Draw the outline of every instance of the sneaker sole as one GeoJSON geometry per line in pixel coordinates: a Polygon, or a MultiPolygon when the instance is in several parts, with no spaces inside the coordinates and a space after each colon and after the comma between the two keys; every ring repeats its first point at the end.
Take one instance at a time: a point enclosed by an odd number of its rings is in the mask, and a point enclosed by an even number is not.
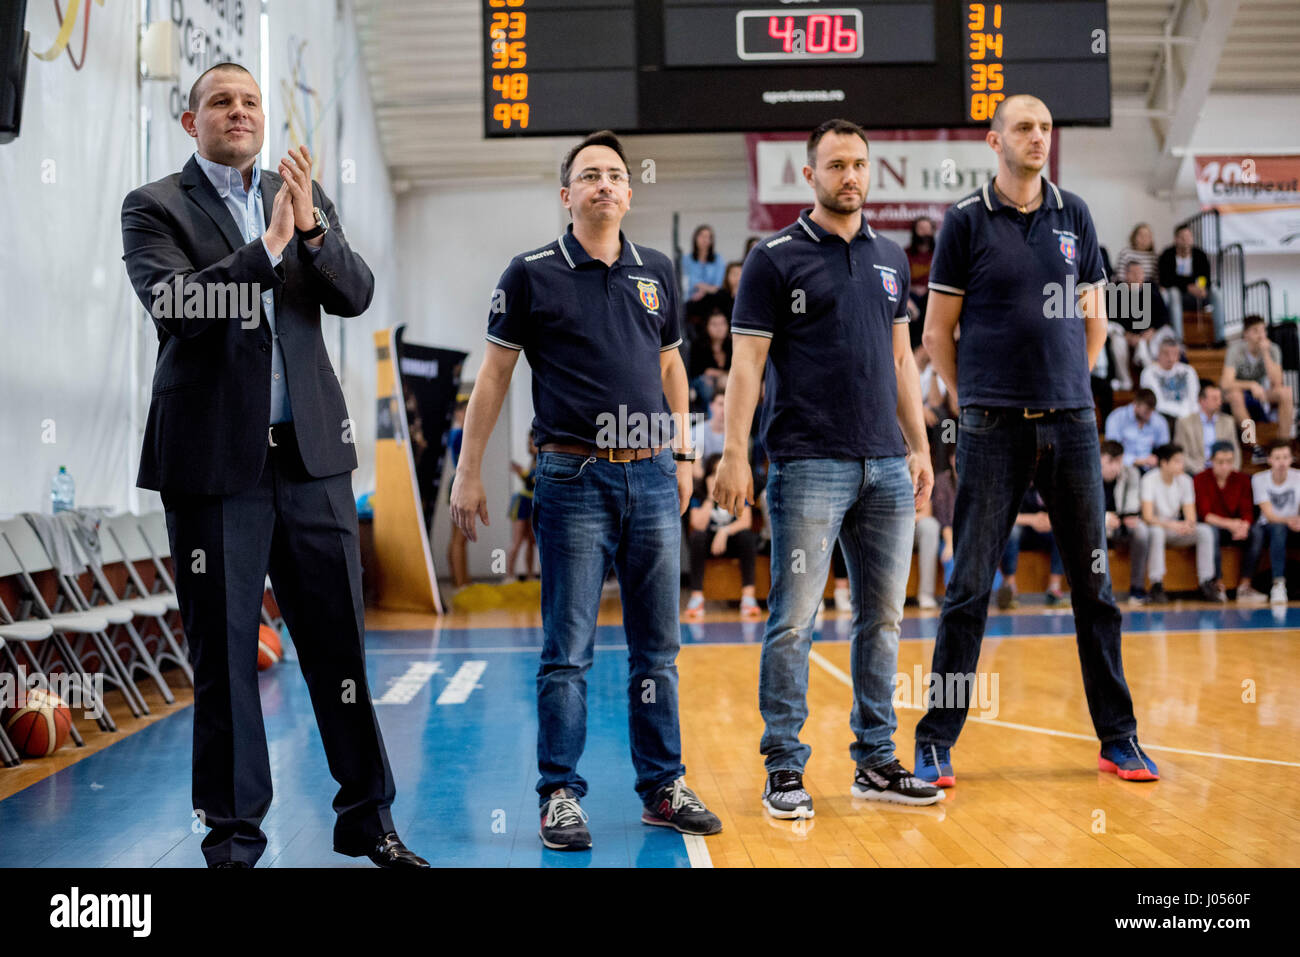
{"type": "Polygon", "coordinates": [[[945,796],[942,790],[938,791],[936,795],[923,797],[911,797],[893,792],[862,789],[855,784],[851,788],[851,793],[854,797],[865,800],[872,800],[881,802],[917,806],[924,806],[934,804],[944,800],[945,796]]]}
{"type": "Polygon", "coordinates": [[[814,817],[815,813],[814,808],[805,808],[801,807],[790,810],[784,810],[776,808],[765,798],[762,801],[763,806],[772,817],[782,820],[805,819],[814,817]]]}
{"type": "Polygon", "coordinates": [[[557,844],[549,841],[539,833],[539,837],[546,848],[561,851],[583,851],[590,850],[592,845],[589,841],[587,844],[557,844]]]}
{"type": "Polygon", "coordinates": [[[1109,760],[1099,756],[1098,761],[1098,767],[1101,771],[1115,774],[1123,780],[1138,781],[1157,781],[1159,778],[1158,774],[1154,774],[1145,767],[1139,769],[1129,770],[1122,769],[1109,760]]]}
{"type": "Polygon", "coordinates": [[[641,821],[645,825],[671,828],[682,834],[701,836],[707,836],[719,833],[723,830],[720,821],[716,828],[705,830],[693,830],[685,828],[669,820],[668,820],[642,812],[641,821]]]}
{"type": "Polygon", "coordinates": [[[932,780],[916,773],[917,778],[927,783],[940,788],[950,788],[955,786],[955,775],[940,776],[932,780]]]}

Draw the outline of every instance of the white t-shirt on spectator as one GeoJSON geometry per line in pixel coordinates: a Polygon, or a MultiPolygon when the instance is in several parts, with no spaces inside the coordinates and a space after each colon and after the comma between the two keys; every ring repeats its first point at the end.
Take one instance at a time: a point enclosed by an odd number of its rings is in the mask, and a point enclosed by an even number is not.
{"type": "MultiPolygon", "coordinates": [[[[937,374],[932,363],[919,372],[919,383],[923,404],[927,401],[930,391],[931,385],[931,381],[935,379],[937,374]]],[[[947,393],[946,386],[941,376],[938,376],[938,391],[941,397],[946,397],[947,393]]]]}
{"type": "MultiPolygon", "coordinates": [[[[1255,504],[1260,505],[1266,501],[1270,503],[1276,516],[1282,518],[1292,517],[1300,514],[1300,469],[1288,469],[1286,480],[1280,485],[1274,483],[1271,470],[1256,473],[1252,478],[1252,487],[1255,504]]],[[[1261,510],[1259,522],[1268,522],[1261,510]]]]}
{"type": "Polygon", "coordinates": [[[1167,520],[1180,520],[1184,518],[1182,505],[1187,504],[1195,504],[1195,493],[1192,478],[1182,471],[1175,476],[1172,483],[1166,484],[1163,480],[1158,466],[1147,472],[1140,481],[1140,496],[1142,502],[1152,501],[1155,517],[1167,520]]]}
{"type": "Polygon", "coordinates": [[[1177,362],[1167,371],[1155,363],[1145,366],[1140,377],[1140,387],[1153,390],[1157,398],[1156,411],[1178,419],[1194,413],[1198,407],[1199,380],[1195,369],[1186,363],[1177,362]]]}

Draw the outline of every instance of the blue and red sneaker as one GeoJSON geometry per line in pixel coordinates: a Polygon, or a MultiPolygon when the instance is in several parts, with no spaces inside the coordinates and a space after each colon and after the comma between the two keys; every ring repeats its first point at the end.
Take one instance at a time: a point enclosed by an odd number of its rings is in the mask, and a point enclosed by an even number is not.
{"type": "Polygon", "coordinates": [[[916,746],[915,777],[941,788],[955,787],[955,777],[951,763],[949,747],[930,744],[921,745],[916,746]]]}
{"type": "Polygon", "coordinates": [[[1138,744],[1135,737],[1120,740],[1104,743],[1098,758],[1098,766],[1100,771],[1117,774],[1121,779],[1136,781],[1155,781],[1159,779],[1158,767],[1144,752],[1138,744]]]}

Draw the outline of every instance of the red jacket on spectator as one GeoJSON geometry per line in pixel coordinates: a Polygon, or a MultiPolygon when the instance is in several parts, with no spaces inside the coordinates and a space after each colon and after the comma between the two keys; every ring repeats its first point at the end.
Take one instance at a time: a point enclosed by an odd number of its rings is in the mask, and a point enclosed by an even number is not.
{"type": "Polygon", "coordinates": [[[1253,497],[1250,476],[1238,470],[1230,473],[1223,488],[1219,489],[1211,468],[1206,468],[1195,476],[1193,481],[1198,519],[1204,521],[1208,513],[1231,519],[1240,519],[1250,522],[1254,521],[1253,497]]]}

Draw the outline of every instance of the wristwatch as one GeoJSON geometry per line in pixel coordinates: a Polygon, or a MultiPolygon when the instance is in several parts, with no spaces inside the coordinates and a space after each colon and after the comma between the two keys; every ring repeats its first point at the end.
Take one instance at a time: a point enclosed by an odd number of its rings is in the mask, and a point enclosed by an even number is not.
{"type": "Polygon", "coordinates": [[[329,229],[329,222],[322,210],[318,207],[313,207],[313,213],[316,225],[310,230],[298,230],[298,236],[305,240],[313,239],[326,233],[329,229]]]}
{"type": "Polygon", "coordinates": [[[685,452],[673,450],[673,461],[686,462],[695,462],[698,458],[698,450],[694,448],[685,452]]]}

